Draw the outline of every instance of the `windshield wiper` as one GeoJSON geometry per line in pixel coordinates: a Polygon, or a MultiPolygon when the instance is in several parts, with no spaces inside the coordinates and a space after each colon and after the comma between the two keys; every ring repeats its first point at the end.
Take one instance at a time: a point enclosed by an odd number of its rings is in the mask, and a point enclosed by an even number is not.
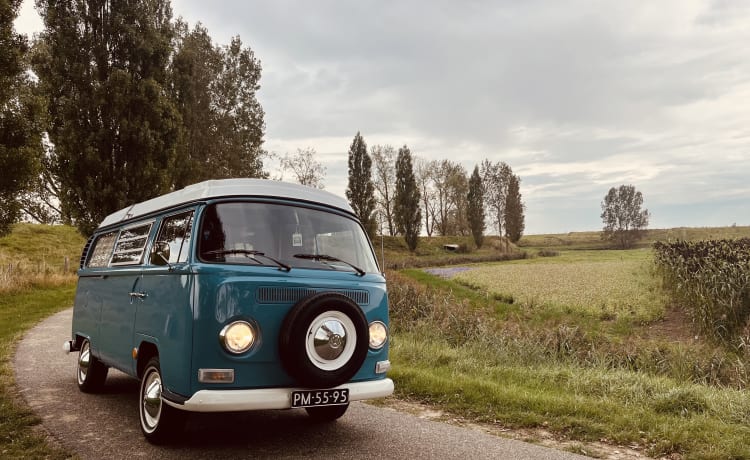
{"type": "Polygon", "coordinates": [[[294,257],[304,259],[317,261],[336,262],[342,263],[349,266],[357,272],[358,276],[364,276],[366,272],[357,266],[346,261],[333,256],[322,254],[295,254],[294,257]]]}
{"type": "Polygon", "coordinates": [[[255,259],[255,256],[259,256],[271,261],[278,265],[280,269],[281,269],[287,272],[291,271],[291,266],[288,265],[272,257],[268,256],[264,253],[260,251],[243,249],[220,249],[204,252],[202,254],[218,255],[235,254],[242,254],[260,264],[261,262],[255,259]]]}

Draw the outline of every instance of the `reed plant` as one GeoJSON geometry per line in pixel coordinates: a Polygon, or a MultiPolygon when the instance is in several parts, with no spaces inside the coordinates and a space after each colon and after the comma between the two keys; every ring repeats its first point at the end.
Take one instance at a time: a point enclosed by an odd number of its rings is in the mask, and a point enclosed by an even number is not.
{"type": "Polygon", "coordinates": [[[680,241],[667,243],[657,242],[654,246],[656,264],[662,276],[664,284],[679,305],[686,310],[698,332],[705,335],[715,341],[731,347],[746,348],[750,343],[750,237],[733,240],[712,240],[693,242],[680,241]]]}

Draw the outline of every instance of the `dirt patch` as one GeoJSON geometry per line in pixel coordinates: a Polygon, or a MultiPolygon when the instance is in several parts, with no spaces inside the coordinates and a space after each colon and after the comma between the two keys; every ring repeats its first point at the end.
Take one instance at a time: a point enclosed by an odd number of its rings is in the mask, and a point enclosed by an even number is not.
{"type": "Polygon", "coordinates": [[[667,341],[671,342],[690,343],[700,338],[693,332],[690,320],[685,312],[677,306],[671,305],[665,312],[664,318],[649,325],[646,330],[648,338],[667,341]]]}

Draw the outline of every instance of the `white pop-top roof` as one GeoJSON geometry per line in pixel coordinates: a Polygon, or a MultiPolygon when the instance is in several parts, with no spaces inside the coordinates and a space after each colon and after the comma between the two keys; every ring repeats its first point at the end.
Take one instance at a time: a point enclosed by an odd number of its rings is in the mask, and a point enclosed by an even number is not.
{"type": "Polygon", "coordinates": [[[343,198],[328,192],[302,185],[272,180],[254,179],[224,179],[222,180],[211,180],[191,185],[184,188],[122,209],[111,214],[104,219],[99,227],[105,227],[119,222],[183,204],[207,199],[223,197],[277,197],[309,202],[319,203],[346,211],[355,214],[349,203],[343,198]]]}

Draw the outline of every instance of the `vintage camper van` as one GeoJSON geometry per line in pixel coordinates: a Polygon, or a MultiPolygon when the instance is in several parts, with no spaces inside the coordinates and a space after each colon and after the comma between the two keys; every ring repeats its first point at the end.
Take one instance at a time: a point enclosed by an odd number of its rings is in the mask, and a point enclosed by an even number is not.
{"type": "Polygon", "coordinates": [[[388,359],[389,323],[386,284],[365,231],[346,200],[323,191],[289,183],[250,179],[209,180],[126,208],[107,216],[87,243],[82,253],[72,324],[72,339],[64,344],[67,351],[78,351],[77,382],[83,392],[96,392],[103,387],[110,366],[140,380],[139,409],[141,431],[150,442],[162,442],[181,429],[186,411],[214,412],[304,408],[314,420],[331,421],[343,415],[351,401],[382,397],[393,393],[393,382],[385,376],[391,365],[388,359]]]}

